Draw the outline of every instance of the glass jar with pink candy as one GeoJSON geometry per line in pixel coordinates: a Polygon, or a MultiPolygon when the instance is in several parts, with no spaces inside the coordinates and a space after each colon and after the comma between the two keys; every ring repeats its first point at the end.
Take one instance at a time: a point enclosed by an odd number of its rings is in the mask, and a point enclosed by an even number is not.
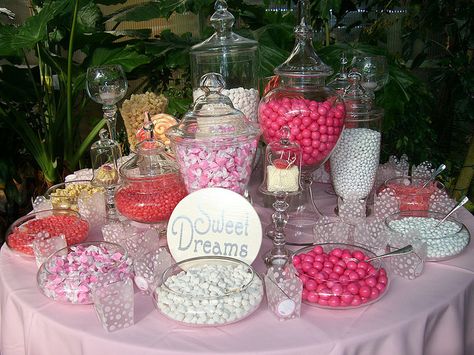
{"type": "Polygon", "coordinates": [[[274,70],[277,79],[272,83],[277,84],[262,99],[259,106],[259,122],[266,143],[279,141],[282,127],[287,125],[290,129],[290,140],[296,142],[302,147],[301,178],[303,191],[296,200],[296,211],[291,217],[288,226],[288,241],[296,244],[312,242],[312,228],[318,219],[320,215],[313,200],[311,191],[312,173],[328,159],[340,136],[343,128],[345,115],[345,108],[341,98],[333,91],[325,85],[325,81],[332,73],[332,69],[320,60],[312,45],[313,31],[309,24],[308,9],[309,1],[299,0],[298,5],[298,21],[294,31],[296,41],[294,49],[288,59],[274,70]]]}
{"type": "Polygon", "coordinates": [[[193,192],[202,188],[213,187],[226,188],[243,195],[249,181],[260,132],[258,124],[253,122],[239,110],[235,109],[230,98],[220,93],[226,85],[222,75],[215,73],[209,73],[202,76],[200,85],[202,90],[205,94],[197,99],[192,110],[187,113],[179,124],[170,128],[167,132],[188,192],[193,192]]]}

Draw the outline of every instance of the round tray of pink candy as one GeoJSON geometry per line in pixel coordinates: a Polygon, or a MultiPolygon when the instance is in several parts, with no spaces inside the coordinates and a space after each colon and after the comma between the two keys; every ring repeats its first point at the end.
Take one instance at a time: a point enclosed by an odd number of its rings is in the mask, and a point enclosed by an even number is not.
{"type": "Polygon", "coordinates": [[[302,248],[296,251],[293,257],[293,263],[299,277],[303,283],[302,300],[306,304],[323,308],[336,309],[345,309],[356,308],[376,302],[386,293],[389,282],[383,261],[379,259],[371,261],[366,260],[376,256],[373,252],[361,246],[341,243],[323,243],[302,248]]]}
{"type": "Polygon", "coordinates": [[[46,296],[56,301],[65,303],[76,304],[92,304],[92,288],[98,287],[122,280],[127,277],[130,277],[132,271],[131,264],[124,248],[117,244],[102,241],[77,244],[59,250],[50,256],[40,267],[37,274],[37,283],[42,293],[46,296]]]}

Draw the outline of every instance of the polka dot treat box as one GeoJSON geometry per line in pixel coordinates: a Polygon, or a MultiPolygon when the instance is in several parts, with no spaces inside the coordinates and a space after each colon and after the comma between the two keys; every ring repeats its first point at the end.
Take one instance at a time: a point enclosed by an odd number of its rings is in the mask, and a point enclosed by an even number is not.
{"type": "Polygon", "coordinates": [[[281,321],[299,318],[300,314],[302,293],[302,282],[296,275],[296,271],[292,265],[289,265],[283,268],[272,266],[267,270],[267,274],[265,276],[265,285],[268,307],[274,314],[281,321]]]}
{"type": "Polygon", "coordinates": [[[132,326],[134,323],[134,296],[133,283],[130,277],[125,279],[116,281],[93,289],[92,296],[96,313],[104,329],[109,332],[115,331],[132,326]]]}

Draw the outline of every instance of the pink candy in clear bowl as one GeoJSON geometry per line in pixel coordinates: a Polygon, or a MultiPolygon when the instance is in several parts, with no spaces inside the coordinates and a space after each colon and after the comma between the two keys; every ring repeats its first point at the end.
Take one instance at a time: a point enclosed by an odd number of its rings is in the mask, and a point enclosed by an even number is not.
{"type": "Polygon", "coordinates": [[[188,112],[179,124],[170,128],[167,133],[187,189],[189,193],[208,187],[219,187],[228,189],[241,194],[245,191],[251,174],[253,160],[256,152],[260,131],[257,124],[249,120],[242,112],[235,109],[230,99],[220,93],[225,86],[221,74],[210,73],[203,76],[201,80],[201,89],[206,93],[197,100],[192,111],[188,112]]]}
{"type": "Polygon", "coordinates": [[[119,281],[131,276],[132,270],[131,262],[124,248],[117,244],[102,241],[100,242],[91,242],[72,245],[59,250],[50,256],[40,267],[37,274],[37,283],[42,293],[53,300],[64,303],[77,304],[92,304],[92,290],[93,288],[119,281]]]}
{"type": "Polygon", "coordinates": [[[387,291],[389,280],[383,261],[379,259],[368,261],[366,260],[376,255],[362,246],[340,243],[323,243],[302,248],[295,252],[293,259],[293,263],[303,284],[302,299],[304,303],[314,306],[333,309],[345,309],[361,307],[378,301],[387,291]]]}

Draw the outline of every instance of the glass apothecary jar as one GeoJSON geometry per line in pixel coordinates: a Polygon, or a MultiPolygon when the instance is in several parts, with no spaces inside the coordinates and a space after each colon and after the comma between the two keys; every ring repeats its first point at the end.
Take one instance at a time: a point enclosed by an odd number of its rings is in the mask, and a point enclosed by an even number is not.
{"type": "Polygon", "coordinates": [[[278,85],[267,93],[262,99],[259,106],[259,121],[263,134],[264,140],[268,143],[280,140],[281,128],[285,126],[290,126],[290,140],[297,142],[303,148],[302,165],[303,172],[312,172],[323,163],[329,156],[336,144],[343,128],[345,115],[345,108],[341,98],[331,89],[325,85],[325,81],[332,73],[332,69],[321,61],[312,46],[313,31],[308,22],[305,1],[299,1],[299,19],[294,31],[296,42],[293,51],[288,59],[273,71],[278,78],[278,85]]]}
{"type": "Polygon", "coordinates": [[[178,164],[170,154],[166,152],[165,147],[162,143],[152,140],[145,140],[137,145],[137,154],[123,165],[120,169],[120,175],[122,180],[122,184],[115,194],[115,201],[117,210],[126,217],[132,220],[142,223],[153,223],[166,222],[176,206],[187,194],[185,186],[179,170],[178,164]]]}
{"type": "Polygon", "coordinates": [[[309,24],[308,9],[309,2],[300,0],[298,4],[298,21],[294,30],[295,40],[295,46],[289,58],[274,70],[277,85],[265,94],[259,104],[259,122],[266,144],[281,140],[282,128],[287,125],[290,129],[289,140],[299,144],[302,150],[301,169],[301,180],[302,194],[291,202],[291,210],[298,211],[290,219],[288,234],[289,240],[301,240],[304,234],[310,234],[313,226],[320,215],[311,194],[312,173],[327,160],[337,143],[344,127],[345,111],[345,106],[340,96],[325,85],[325,81],[332,73],[332,69],[320,60],[312,45],[313,31],[309,24]]]}
{"type": "Polygon", "coordinates": [[[251,166],[255,155],[260,132],[258,125],[250,120],[241,112],[234,108],[229,98],[221,93],[225,85],[222,75],[215,73],[203,75],[201,82],[201,89],[206,93],[196,101],[192,111],[188,112],[179,124],[170,128],[167,133],[176,156],[188,193],[207,187],[222,187],[241,194],[245,191],[251,174],[251,166]]]}
{"type": "Polygon", "coordinates": [[[204,93],[200,87],[200,79],[205,74],[214,72],[222,75],[226,83],[222,93],[230,98],[235,108],[243,112],[251,120],[257,123],[257,111],[259,99],[258,84],[258,42],[238,35],[232,31],[235,20],[234,16],[227,10],[227,3],[223,0],[216,0],[215,5],[215,12],[211,17],[210,21],[216,32],[206,40],[192,47],[190,52],[191,60],[191,71],[194,102],[204,93]]]}

